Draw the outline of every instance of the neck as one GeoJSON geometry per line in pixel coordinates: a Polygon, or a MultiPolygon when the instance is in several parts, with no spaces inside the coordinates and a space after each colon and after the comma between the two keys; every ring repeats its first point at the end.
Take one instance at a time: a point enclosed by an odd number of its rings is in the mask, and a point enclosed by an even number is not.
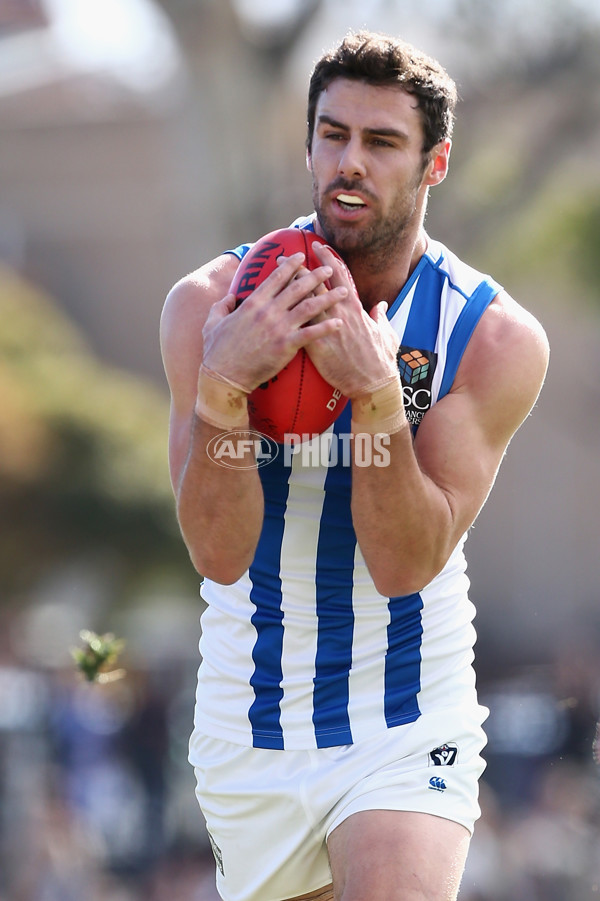
{"type": "Polygon", "coordinates": [[[427,235],[421,227],[414,240],[401,242],[392,254],[387,254],[384,260],[367,257],[359,253],[345,255],[345,260],[352,274],[360,298],[366,310],[370,310],[377,302],[384,301],[391,305],[416,267],[427,247],[427,235]]]}

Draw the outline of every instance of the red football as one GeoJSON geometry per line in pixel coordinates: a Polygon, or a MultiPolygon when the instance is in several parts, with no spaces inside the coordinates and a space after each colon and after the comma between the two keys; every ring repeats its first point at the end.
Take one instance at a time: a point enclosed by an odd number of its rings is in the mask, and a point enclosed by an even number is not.
{"type": "MultiPolygon", "coordinates": [[[[249,395],[248,404],[251,427],[280,443],[295,443],[308,436],[324,432],[335,420],[347,403],[347,398],[322,377],[302,347],[293,359],[274,377],[257,388],[249,395]]],[[[326,243],[313,232],[296,228],[286,228],[269,233],[254,244],[242,260],[229,290],[236,295],[238,304],[249,296],[277,266],[277,259],[283,255],[288,256],[300,251],[304,253],[308,270],[321,265],[312,249],[313,243],[326,243]]]]}

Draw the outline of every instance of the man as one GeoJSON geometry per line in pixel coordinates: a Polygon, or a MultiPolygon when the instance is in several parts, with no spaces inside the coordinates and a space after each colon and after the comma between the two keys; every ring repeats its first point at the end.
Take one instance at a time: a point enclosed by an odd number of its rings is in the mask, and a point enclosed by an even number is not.
{"type": "Polygon", "coordinates": [[[472,664],[474,636],[462,544],[488,494],[507,445],[535,402],[547,367],[548,345],[540,325],[492,280],[467,266],[426,234],[423,224],[429,188],[440,183],[447,173],[456,87],[439,64],[394,38],[359,32],[318,62],[310,84],[307,155],[316,214],[295,224],[316,230],[345,259],[353,279],[325,245],[318,253],[322,266],[309,273],[301,255],[289,256],[238,309],[228,289],[246,246],[218,258],[176,284],[167,301],[162,323],[163,356],[172,394],[170,460],[180,525],[193,562],[205,577],[199,684],[190,756],[217,863],[218,887],[225,901],[279,901],[290,898],[396,901],[456,898],[477,808],[485,709],[478,706],[472,664]],[[385,438],[390,465],[303,466],[300,457],[253,469],[251,449],[223,469],[206,454],[210,439],[227,430],[248,428],[246,395],[288,363],[303,346],[327,381],[351,399],[332,432],[385,438]]]}

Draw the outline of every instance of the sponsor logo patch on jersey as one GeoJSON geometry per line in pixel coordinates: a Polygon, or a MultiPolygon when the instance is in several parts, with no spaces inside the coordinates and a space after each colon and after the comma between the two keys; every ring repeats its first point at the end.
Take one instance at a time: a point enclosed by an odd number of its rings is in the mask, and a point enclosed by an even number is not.
{"type": "Polygon", "coordinates": [[[458,751],[458,747],[456,743],[452,742],[448,742],[432,750],[429,754],[429,765],[440,766],[453,766],[456,762],[458,751]]]}
{"type": "Polygon", "coordinates": [[[397,355],[398,366],[401,379],[406,416],[411,426],[416,427],[420,424],[426,412],[430,409],[432,401],[432,383],[437,363],[437,354],[431,351],[417,349],[402,345],[399,349],[397,355]]]}

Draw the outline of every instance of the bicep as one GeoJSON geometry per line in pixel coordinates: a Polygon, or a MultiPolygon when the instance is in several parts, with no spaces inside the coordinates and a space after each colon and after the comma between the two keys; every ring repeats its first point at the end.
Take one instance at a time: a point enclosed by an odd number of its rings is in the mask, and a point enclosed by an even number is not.
{"type": "Polygon", "coordinates": [[[442,492],[450,509],[456,540],[472,524],[491,490],[508,441],[494,440],[479,417],[477,406],[467,394],[457,392],[449,394],[426,414],[419,428],[414,445],[415,453],[421,472],[442,492]]]}
{"type": "Polygon", "coordinates": [[[548,348],[544,333],[538,323],[509,298],[503,297],[480,322],[464,355],[452,390],[426,414],[415,438],[415,453],[422,470],[443,492],[451,509],[458,537],[472,524],[492,488],[500,464],[512,437],[531,411],[543,383],[548,360],[548,348]]]}
{"type": "Polygon", "coordinates": [[[180,282],[169,292],[162,313],[160,327],[160,340],[163,363],[171,397],[169,432],[169,462],[172,484],[176,492],[189,452],[197,390],[198,374],[203,355],[202,331],[210,310],[215,302],[226,294],[238,261],[230,255],[214,261],[180,282]]]}

